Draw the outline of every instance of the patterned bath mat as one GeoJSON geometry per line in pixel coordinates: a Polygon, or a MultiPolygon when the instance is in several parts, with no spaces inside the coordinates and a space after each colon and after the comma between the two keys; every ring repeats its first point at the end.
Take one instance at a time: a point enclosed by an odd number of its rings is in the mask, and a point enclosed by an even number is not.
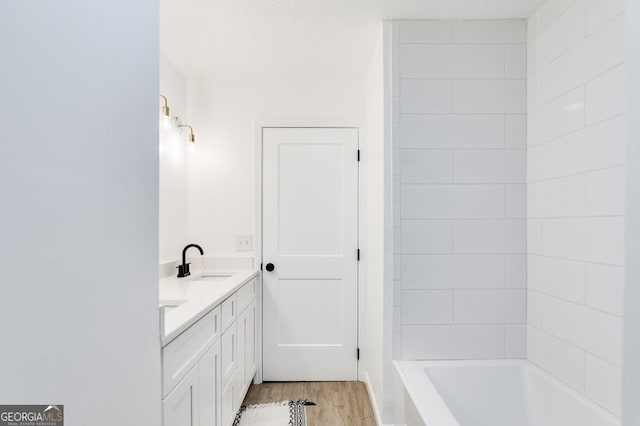
{"type": "Polygon", "coordinates": [[[314,405],[316,404],[308,400],[293,400],[291,401],[286,401],[271,403],[252,405],[243,405],[238,412],[232,426],[251,426],[255,425],[266,426],[306,426],[305,406],[314,405]]]}

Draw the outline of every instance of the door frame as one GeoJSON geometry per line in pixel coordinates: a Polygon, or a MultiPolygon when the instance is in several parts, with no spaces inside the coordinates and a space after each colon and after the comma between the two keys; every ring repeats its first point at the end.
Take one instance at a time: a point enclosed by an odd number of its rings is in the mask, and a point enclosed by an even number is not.
{"type": "MultiPolygon", "coordinates": [[[[255,165],[256,174],[255,178],[254,211],[257,211],[255,225],[254,250],[256,267],[260,266],[263,260],[263,166],[263,129],[268,128],[349,128],[358,130],[358,149],[362,151],[362,144],[364,124],[356,120],[310,120],[265,119],[254,121],[255,165]]],[[[257,294],[257,302],[256,324],[257,336],[256,349],[258,353],[256,361],[256,372],[253,384],[261,384],[263,380],[263,281],[262,270],[259,276],[259,284],[257,294]]],[[[356,283],[357,289],[357,340],[356,344],[359,348],[363,338],[362,334],[363,308],[364,292],[362,276],[364,269],[364,262],[359,261],[357,265],[356,283]]],[[[358,162],[357,213],[357,235],[358,247],[364,247],[362,238],[361,225],[363,221],[363,199],[361,195],[363,172],[360,162],[358,162]]],[[[357,379],[362,382],[360,363],[357,359],[357,379]]]]}

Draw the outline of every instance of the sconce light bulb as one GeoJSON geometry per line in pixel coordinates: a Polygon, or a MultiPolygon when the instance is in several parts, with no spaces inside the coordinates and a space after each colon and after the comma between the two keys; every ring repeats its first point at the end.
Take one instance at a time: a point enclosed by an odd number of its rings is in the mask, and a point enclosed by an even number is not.
{"type": "Polygon", "coordinates": [[[172,128],[173,126],[173,121],[170,116],[163,116],[162,119],[162,127],[166,130],[168,130],[172,128]]]}

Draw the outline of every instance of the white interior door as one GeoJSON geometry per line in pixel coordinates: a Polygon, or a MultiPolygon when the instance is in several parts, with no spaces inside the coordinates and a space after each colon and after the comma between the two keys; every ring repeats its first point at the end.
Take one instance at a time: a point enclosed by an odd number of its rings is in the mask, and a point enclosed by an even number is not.
{"type": "Polygon", "coordinates": [[[358,209],[358,130],[354,128],[264,128],[263,136],[263,380],[268,381],[306,381],[357,380],[357,231],[358,209]]]}

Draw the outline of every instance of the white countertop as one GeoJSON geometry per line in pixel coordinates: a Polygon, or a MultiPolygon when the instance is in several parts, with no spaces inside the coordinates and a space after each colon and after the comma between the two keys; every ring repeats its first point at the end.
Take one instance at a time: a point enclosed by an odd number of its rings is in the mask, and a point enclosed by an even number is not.
{"type": "Polygon", "coordinates": [[[168,277],[160,280],[159,287],[160,301],[185,301],[178,306],[165,313],[163,330],[161,330],[161,347],[165,346],[183,332],[194,324],[236,291],[243,285],[258,275],[260,270],[208,270],[198,272],[186,278],[168,277]],[[214,281],[196,281],[205,275],[231,275],[230,277],[214,281]]]}

